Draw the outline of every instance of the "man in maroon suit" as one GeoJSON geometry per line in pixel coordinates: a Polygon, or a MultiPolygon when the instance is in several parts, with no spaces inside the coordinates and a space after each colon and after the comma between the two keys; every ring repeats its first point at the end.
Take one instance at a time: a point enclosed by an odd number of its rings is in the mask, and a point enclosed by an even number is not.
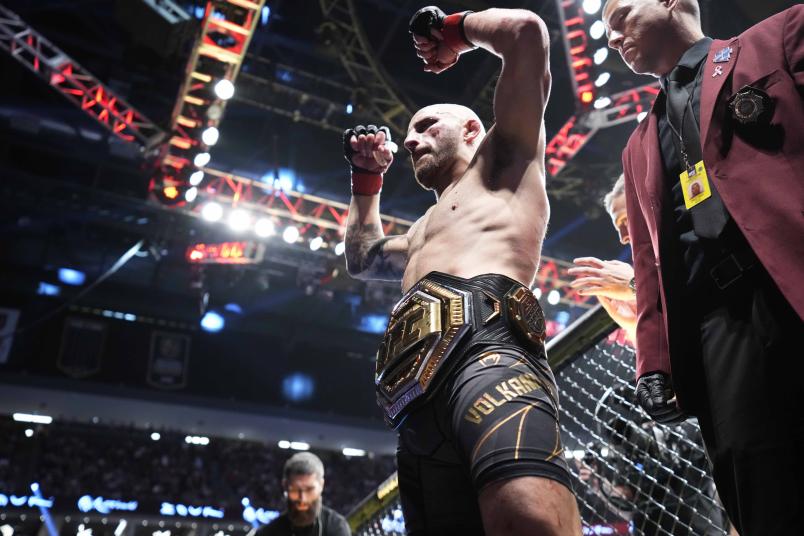
{"type": "Polygon", "coordinates": [[[718,489],[729,515],[742,536],[790,534],[800,522],[804,477],[799,459],[804,453],[804,431],[802,323],[804,312],[804,7],[799,4],[754,26],[735,39],[717,42],[703,36],[697,0],[608,0],[603,12],[610,47],[618,50],[632,71],[660,78],[662,89],[648,117],[636,128],[623,154],[625,186],[637,290],[637,396],[644,409],[659,422],[672,422],[689,414],[698,416],[718,489]],[[700,182],[698,195],[690,195],[692,183],[700,182]]]}

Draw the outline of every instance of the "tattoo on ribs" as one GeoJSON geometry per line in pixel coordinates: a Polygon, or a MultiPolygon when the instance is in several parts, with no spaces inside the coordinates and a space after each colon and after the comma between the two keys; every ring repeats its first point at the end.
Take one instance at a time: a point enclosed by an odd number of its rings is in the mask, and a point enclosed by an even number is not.
{"type": "Polygon", "coordinates": [[[394,262],[390,253],[385,252],[385,244],[395,237],[382,237],[380,226],[376,224],[354,224],[347,227],[345,239],[346,245],[345,253],[349,271],[355,274],[364,274],[382,278],[401,279],[404,272],[404,266],[399,266],[399,262],[394,262]]]}

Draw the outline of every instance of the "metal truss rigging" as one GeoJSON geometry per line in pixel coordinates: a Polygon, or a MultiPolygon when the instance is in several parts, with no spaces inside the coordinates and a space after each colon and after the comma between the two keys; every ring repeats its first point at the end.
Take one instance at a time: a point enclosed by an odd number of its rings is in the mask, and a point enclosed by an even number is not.
{"type": "Polygon", "coordinates": [[[235,100],[301,122],[313,125],[326,130],[340,133],[355,123],[356,118],[362,117],[366,114],[355,107],[349,108],[354,91],[352,86],[339,83],[310,72],[289,65],[273,62],[265,58],[249,54],[249,72],[241,72],[235,100]]]}
{"type": "Polygon", "coordinates": [[[132,107],[62,50],[57,47],[28,25],[15,13],[0,4],[0,47],[23,65],[106,128],[113,134],[124,141],[136,143],[146,150],[155,147],[165,138],[165,132],[146,117],[132,107]]]}
{"type": "Polygon", "coordinates": [[[219,126],[226,106],[226,99],[217,96],[214,88],[222,79],[234,83],[239,72],[260,17],[265,0],[208,0],[199,34],[186,67],[185,76],[171,119],[171,138],[165,148],[164,163],[180,172],[189,166],[196,153],[215,143],[216,139],[210,143],[204,143],[201,132],[206,128],[219,126]]]}
{"type": "MultiPolygon", "coordinates": [[[[374,115],[383,119],[383,124],[387,125],[398,135],[402,135],[406,132],[409,121],[412,116],[412,106],[403,99],[391,86],[388,75],[376,60],[358,17],[353,0],[319,0],[320,6],[326,19],[336,26],[341,62],[357,88],[361,90],[361,99],[374,115]]],[[[356,102],[355,107],[363,104],[356,102]]]]}

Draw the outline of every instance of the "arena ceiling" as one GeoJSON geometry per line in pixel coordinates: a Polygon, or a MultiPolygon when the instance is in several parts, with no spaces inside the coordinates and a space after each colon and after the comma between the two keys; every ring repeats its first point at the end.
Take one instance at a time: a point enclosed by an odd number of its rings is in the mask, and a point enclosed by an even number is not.
{"type": "MultiPolygon", "coordinates": [[[[182,256],[189,242],[227,239],[227,233],[146,202],[150,170],[147,158],[133,147],[120,142],[7,55],[0,52],[0,231],[2,274],[0,306],[28,306],[31,319],[50,314],[55,304],[35,301],[36,282],[60,266],[74,266],[94,277],[139,239],[145,238],[143,250],[110,286],[89,298],[88,306],[120,311],[137,308],[149,315],[188,321],[198,312],[198,293],[182,256]]],[[[281,168],[292,169],[308,193],[348,202],[348,168],[341,155],[339,128],[304,120],[298,103],[322,95],[338,106],[354,105],[354,122],[375,121],[366,110],[364,88],[356,87],[343,66],[338,30],[325,15],[326,0],[267,0],[271,16],[256,31],[241,72],[242,86],[228,106],[221,127],[221,140],[212,153],[215,168],[257,178],[281,168]],[[271,100],[274,93],[291,95],[285,100],[271,100]]],[[[15,12],[159,125],[168,126],[192,43],[192,31],[169,36],[167,26],[148,27],[120,14],[120,4],[138,0],[2,0],[2,5],[15,12]]],[[[207,284],[217,288],[219,301],[254,299],[254,310],[266,313],[241,324],[243,332],[260,333],[262,323],[296,318],[303,326],[286,338],[294,342],[318,331],[308,322],[314,309],[318,325],[337,324],[347,311],[365,307],[366,314],[384,310],[393,299],[385,289],[338,287],[328,294],[307,294],[308,283],[340,267],[321,256],[282,251],[259,269],[209,273],[207,284]],[[332,294],[358,295],[361,303],[333,300],[332,294]]],[[[498,70],[499,60],[481,52],[464,55],[457,67],[437,77],[423,71],[413,52],[407,30],[408,17],[426,2],[407,0],[350,0],[357,24],[368,40],[373,58],[409,112],[434,102],[454,102],[476,107],[488,119],[487,88],[498,70]]],[[[635,123],[628,123],[597,134],[547,188],[551,194],[552,216],[544,253],[567,260],[583,254],[615,259],[625,254],[599,202],[619,172],[619,153],[635,123]]],[[[467,0],[440,4],[447,11],[493,7],[529,8],[542,16],[550,29],[553,88],[545,119],[549,138],[577,111],[560,30],[560,20],[555,0],[467,0]]],[[[710,36],[725,38],[794,3],[785,1],[701,0],[704,28],[710,36]]],[[[403,154],[399,153],[384,190],[382,212],[414,220],[433,202],[432,195],[417,188],[403,154]]],[[[618,56],[611,54],[604,64],[627,89],[650,81],[628,73],[618,56]]],[[[373,335],[353,335],[360,340],[344,352],[363,362],[369,376],[373,335]]],[[[205,2],[176,0],[191,13],[205,2]]],[[[42,337],[35,329],[27,337],[42,337]]]]}

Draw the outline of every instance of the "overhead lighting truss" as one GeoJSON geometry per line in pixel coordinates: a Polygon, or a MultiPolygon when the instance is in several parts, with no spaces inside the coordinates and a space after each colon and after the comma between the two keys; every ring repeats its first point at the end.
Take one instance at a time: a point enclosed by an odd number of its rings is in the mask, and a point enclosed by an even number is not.
{"type": "Polygon", "coordinates": [[[250,71],[241,73],[235,100],[288,118],[292,120],[313,125],[326,130],[341,133],[355,123],[356,117],[365,116],[352,102],[353,86],[339,83],[324,77],[284,64],[276,63],[262,57],[249,55],[250,71]]]}
{"type": "MultiPolygon", "coordinates": [[[[284,191],[271,184],[206,167],[204,186],[200,188],[197,202],[179,208],[196,216],[200,215],[206,203],[215,202],[231,211],[236,209],[248,212],[253,220],[269,217],[277,230],[292,224],[297,226],[303,243],[320,236],[328,244],[335,244],[343,240],[349,208],[349,204],[295,191],[284,191]]],[[[561,303],[583,307],[591,307],[594,303],[591,297],[578,294],[570,285],[571,278],[566,272],[573,264],[559,259],[543,256],[534,286],[545,292],[557,288],[561,293],[561,303]]],[[[407,233],[413,223],[409,220],[381,214],[383,230],[386,235],[407,233]]],[[[225,215],[219,221],[226,222],[225,215]]]]}
{"type": "Polygon", "coordinates": [[[590,53],[590,41],[592,41],[586,26],[586,19],[580,0],[556,0],[560,20],[565,52],[568,62],[573,92],[581,108],[588,108],[595,100],[597,93],[597,89],[592,78],[592,74],[594,67],[593,57],[590,53]]]}
{"type": "Polygon", "coordinates": [[[205,151],[208,145],[214,145],[216,138],[203,139],[202,134],[206,129],[219,127],[227,101],[216,94],[215,85],[223,79],[234,84],[239,72],[254,32],[260,20],[260,16],[265,0],[208,0],[199,33],[186,67],[186,75],[178,96],[171,119],[171,136],[166,145],[163,163],[174,170],[168,173],[181,177],[187,171],[195,154],[205,151]]]}
{"type": "Polygon", "coordinates": [[[28,25],[15,13],[0,4],[0,47],[44,81],[122,140],[135,143],[147,150],[157,146],[165,137],[165,132],[121,98],[63,51],[57,47],[28,25]]]}
{"type": "Polygon", "coordinates": [[[654,83],[615,94],[610,97],[611,103],[604,108],[597,110],[593,109],[576,116],[572,116],[552,139],[547,143],[546,152],[546,170],[551,176],[556,177],[561,171],[589,140],[599,130],[635,120],[640,121],[651,108],[652,103],[659,91],[658,83],[654,83]]]}
{"type": "MultiPolygon", "coordinates": [[[[412,116],[412,106],[405,102],[399,94],[391,88],[390,78],[374,56],[373,50],[363,29],[356,11],[354,0],[319,0],[324,17],[336,26],[337,30],[334,34],[338,37],[338,45],[341,62],[357,88],[361,88],[360,98],[373,115],[383,119],[383,123],[400,136],[406,133],[409,121],[412,116]]],[[[363,103],[354,102],[355,107],[363,103]]]]}

